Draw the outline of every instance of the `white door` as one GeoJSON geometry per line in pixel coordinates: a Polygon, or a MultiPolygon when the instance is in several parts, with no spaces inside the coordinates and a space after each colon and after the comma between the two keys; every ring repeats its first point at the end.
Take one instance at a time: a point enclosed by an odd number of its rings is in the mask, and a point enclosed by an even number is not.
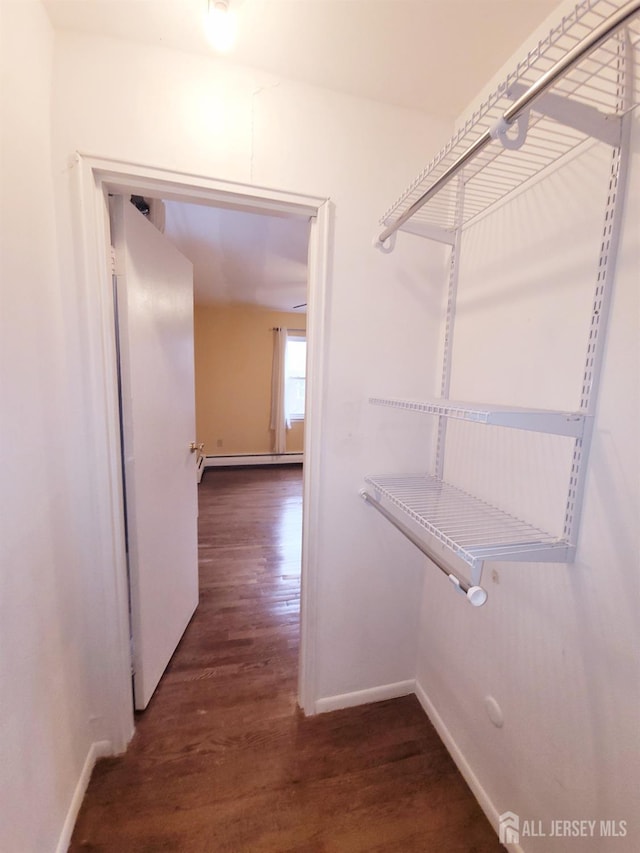
{"type": "Polygon", "coordinates": [[[198,603],[196,453],[189,449],[195,438],[195,408],[193,331],[193,265],[126,199],[116,198],[112,210],[112,237],[116,251],[116,296],[120,358],[122,424],[127,532],[130,586],[135,708],[145,709],[198,603]]]}

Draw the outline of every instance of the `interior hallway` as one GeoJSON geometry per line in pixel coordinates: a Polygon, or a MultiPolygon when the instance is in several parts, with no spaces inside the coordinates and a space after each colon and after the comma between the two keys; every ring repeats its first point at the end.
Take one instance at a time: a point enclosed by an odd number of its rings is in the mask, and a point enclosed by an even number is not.
{"type": "Polygon", "coordinates": [[[502,850],[494,833],[414,696],[307,718],[296,707],[302,482],[299,467],[207,471],[199,488],[200,604],[148,708],[137,717],[135,736],[126,755],[97,763],[74,832],[70,851],[225,853],[301,851],[347,853],[365,851],[482,853],[502,850]]]}

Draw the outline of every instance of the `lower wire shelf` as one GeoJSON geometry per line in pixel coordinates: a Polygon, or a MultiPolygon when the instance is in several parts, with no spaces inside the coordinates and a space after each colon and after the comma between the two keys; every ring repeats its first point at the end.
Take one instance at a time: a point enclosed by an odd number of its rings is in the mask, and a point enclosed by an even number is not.
{"type": "Polygon", "coordinates": [[[418,527],[426,542],[436,554],[458,558],[472,568],[472,583],[479,583],[484,561],[561,562],[572,562],[575,555],[575,546],[520,519],[431,475],[411,474],[400,476],[385,476],[369,475],[364,478],[374,498],[400,519],[408,520],[418,527]]]}

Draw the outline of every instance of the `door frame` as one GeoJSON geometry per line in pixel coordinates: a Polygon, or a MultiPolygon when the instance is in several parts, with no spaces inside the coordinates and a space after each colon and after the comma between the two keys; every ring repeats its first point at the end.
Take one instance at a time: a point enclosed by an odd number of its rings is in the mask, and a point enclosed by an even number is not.
{"type": "Polygon", "coordinates": [[[86,307],[87,335],[85,350],[91,409],[91,421],[95,442],[94,471],[99,529],[95,544],[97,605],[101,612],[104,657],[100,666],[101,707],[95,711],[103,719],[105,734],[115,754],[124,751],[134,731],[127,579],[124,533],[124,514],[112,284],[112,265],[109,234],[108,193],[133,193],[180,201],[200,201],[230,209],[310,218],[307,329],[308,366],[306,391],[305,456],[303,483],[303,533],[301,567],[301,641],[297,700],[306,715],[316,712],[316,651],[318,548],[317,536],[321,462],[322,408],[324,393],[324,352],[333,206],[327,198],[298,194],[77,153],[75,159],[77,213],[77,260],[86,307]]]}

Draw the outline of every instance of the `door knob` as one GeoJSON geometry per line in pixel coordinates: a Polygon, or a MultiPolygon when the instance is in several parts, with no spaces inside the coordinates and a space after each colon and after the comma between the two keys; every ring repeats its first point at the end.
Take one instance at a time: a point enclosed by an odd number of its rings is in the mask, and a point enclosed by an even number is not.
{"type": "Polygon", "coordinates": [[[191,442],[189,446],[190,452],[193,453],[197,451],[201,452],[202,453],[204,447],[204,443],[201,443],[191,442]]]}

